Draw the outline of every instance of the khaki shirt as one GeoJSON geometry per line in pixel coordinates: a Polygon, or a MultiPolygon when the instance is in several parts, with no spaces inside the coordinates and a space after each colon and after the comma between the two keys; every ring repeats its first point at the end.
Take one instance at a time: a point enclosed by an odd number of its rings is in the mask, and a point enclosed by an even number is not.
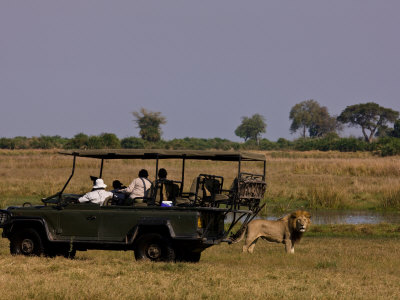
{"type": "Polygon", "coordinates": [[[144,192],[150,189],[151,185],[152,185],[150,181],[146,178],[137,178],[132,181],[132,183],[126,188],[119,191],[125,193],[129,194],[129,198],[133,199],[137,197],[144,197],[144,192]],[[144,180],[145,185],[144,187],[143,182],[144,180]]]}

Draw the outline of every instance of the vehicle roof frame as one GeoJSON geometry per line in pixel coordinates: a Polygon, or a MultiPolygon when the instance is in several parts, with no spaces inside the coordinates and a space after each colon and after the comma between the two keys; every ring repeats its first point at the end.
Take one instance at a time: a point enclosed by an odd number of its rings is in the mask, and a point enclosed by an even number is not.
{"type": "Polygon", "coordinates": [[[142,160],[152,159],[156,159],[156,171],[155,178],[157,178],[159,162],[160,159],[182,159],[181,188],[180,194],[183,192],[185,168],[186,159],[221,161],[227,161],[238,162],[238,179],[240,175],[243,161],[263,162],[263,174],[257,174],[259,177],[260,175],[265,182],[266,174],[266,159],[264,154],[260,154],[248,152],[232,151],[216,151],[194,150],[181,150],[147,149],[102,149],[98,150],[69,150],[58,152],[63,155],[70,155],[74,157],[73,162],[72,171],[70,176],[60,192],[56,194],[60,197],[68,185],[74,174],[76,162],[76,157],[82,157],[100,159],[101,163],[99,177],[102,178],[105,159],[144,159],[142,160]]]}
{"type": "Polygon", "coordinates": [[[175,150],[153,149],[99,149],[97,150],[66,150],[59,152],[59,154],[101,159],[176,159],[181,159],[184,157],[188,159],[222,161],[265,161],[266,159],[264,154],[248,152],[232,151],[217,151],[195,150],[175,150]]]}

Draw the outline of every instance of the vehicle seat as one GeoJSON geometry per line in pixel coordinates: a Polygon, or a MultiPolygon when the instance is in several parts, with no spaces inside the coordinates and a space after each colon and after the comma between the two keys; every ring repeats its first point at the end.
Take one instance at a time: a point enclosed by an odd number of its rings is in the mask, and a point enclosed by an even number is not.
{"type": "Polygon", "coordinates": [[[218,206],[220,203],[229,199],[227,195],[222,194],[223,177],[214,175],[200,174],[192,183],[189,199],[196,202],[201,206],[218,206]]]}
{"type": "Polygon", "coordinates": [[[251,210],[253,205],[257,206],[259,202],[263,199],[265,193],[266,187],[266,183],[261,175],[252,174],[248,173],[239,173],[239,179],[237,182],[237,191],[235,197],[239,205],[248,205],[251,210]]]}
{"type": "Polygon", "coordinates": [[[154,186],[153,194],[152,195],[155,200],[155,205],[160,205],[162,200],[163,201],[172,201],[175,205],[176,199],[178,196],[179,198],[180,189],[179,182],[165,179],[160,179],[162,180],[157,180],[154,186]]]}

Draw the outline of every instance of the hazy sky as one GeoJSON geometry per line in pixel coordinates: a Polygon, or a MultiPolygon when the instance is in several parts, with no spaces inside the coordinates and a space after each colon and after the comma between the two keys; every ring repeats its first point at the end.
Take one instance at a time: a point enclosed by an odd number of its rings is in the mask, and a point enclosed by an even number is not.
{"type": "Polygon", "coordinates": [[[289,134],[289,112],[292,106],[307,99],[313,99],[326,106],[331,114],[337,115],[348,105],[373,101],[383,106],[400,111],[400,38],[400,0],[372,1],[365,0],[239,1],[232,0],[192,1],[151,0],[101,1],[97,0],[37,1],[0,0],[0,137],[55,135],[71,137],[80,132],[97,135],[104,132],[115,133],[118,137],[139,136],[131,113],[143,107],[149,110],[162,112],[168,123],[162,127],[164,139],[191,137],[208,138],[218,137],[239,141],[233,132],[241,122],[241,117],[259,113],[267,119],[267,133],[262,136],[272,140],[282,137],[292,139],[299,136],[289,134]]]}

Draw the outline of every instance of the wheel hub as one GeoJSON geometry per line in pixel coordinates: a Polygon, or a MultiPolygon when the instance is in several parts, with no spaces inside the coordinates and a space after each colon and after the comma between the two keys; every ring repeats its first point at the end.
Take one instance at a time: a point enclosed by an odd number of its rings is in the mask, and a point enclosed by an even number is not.
{"type": "Polygon", "coordinates": [[[161,248],[156,244],[152,244],[148,246],[147,253],[148,257],[152,259],[156,259],[160,257],[161,255],[161,248]]]}
{"type": "Polygon", "coordinates": [[[29,254],[33,253],[34,245],[33,241],[30,239],[25,239],[22,241],[21,248],[22,252],[26,254],[29,254]]]}

